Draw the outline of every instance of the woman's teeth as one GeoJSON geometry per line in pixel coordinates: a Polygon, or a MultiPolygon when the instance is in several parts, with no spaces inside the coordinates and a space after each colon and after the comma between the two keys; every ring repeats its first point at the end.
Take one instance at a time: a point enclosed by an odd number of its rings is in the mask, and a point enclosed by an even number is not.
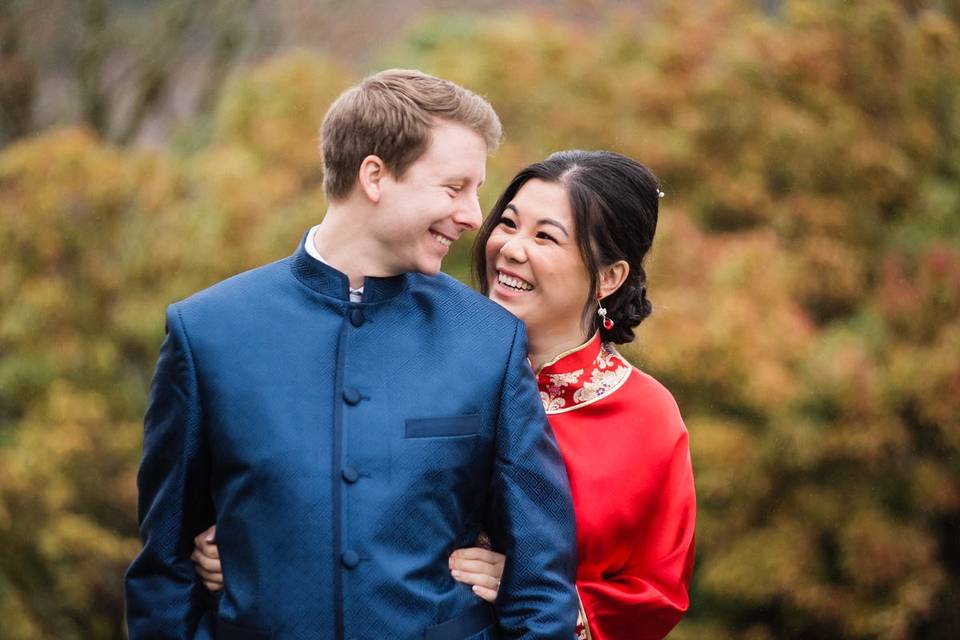
{"type": "Polygon", "coordinates": [[[438,234],[434,232],[430,232],[434,239],[435,239],[443,245],[448,247],[452,244],[453,240],[442,235],[438,234]]]}
{"type": "Polygon", "coordinates": [[[532,285],[520,279],[498,272],[498,282],[503,285],[509,288],[520,291],[529,291],[534,288],[532,285]]]}

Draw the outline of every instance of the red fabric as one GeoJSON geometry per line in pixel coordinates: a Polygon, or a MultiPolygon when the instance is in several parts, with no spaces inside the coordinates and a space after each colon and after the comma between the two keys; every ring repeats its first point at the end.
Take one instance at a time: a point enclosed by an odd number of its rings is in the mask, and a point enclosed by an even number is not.
{"type": "Polygon", "coordinates": [[[679,621],[689,606],[687,589],[694,561],[695,492],[686,429],[672,395],[653,378],[629,366],[611,348],[602,346],[597,336],[583,347],[544,367],[538,374],[543,400],[567,398],[562,407],[547,412],[567,467],[576,514],[578,545],[577,585],[593,640],[637,640],[663,638],[679,621]],[[584,393],[575,394],[576,385],[587,387],[584,393]]]}

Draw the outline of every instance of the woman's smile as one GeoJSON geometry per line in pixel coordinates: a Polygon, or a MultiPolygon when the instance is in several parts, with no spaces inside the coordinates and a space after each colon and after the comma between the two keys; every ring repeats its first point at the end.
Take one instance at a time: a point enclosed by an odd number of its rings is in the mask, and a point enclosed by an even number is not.
{"type": "Polygon", "coordinates": [[[502,293],[508,295],[521,295],[531,291],[535,288],[533,284],[516,274],[507,270],[497,269],[497,275],[496,288],[501,290],[502,293]]]}
{"type": "Polygon", "coordinates": [[[486,244],[488,290],[490,297],[524,321],[531,339],[546,338],[550,344],[557,341],[579,343],[584,339],[581,317],[590,286],[590,279],[575,239],[574,224],[567,191],[561,184],[534,179],[524,184],[505,208],[486,244]]]}

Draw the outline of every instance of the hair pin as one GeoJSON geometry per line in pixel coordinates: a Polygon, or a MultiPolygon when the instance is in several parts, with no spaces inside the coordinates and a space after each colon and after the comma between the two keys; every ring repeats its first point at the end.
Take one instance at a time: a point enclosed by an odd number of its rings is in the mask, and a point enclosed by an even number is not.
{"type": "Polygon", "coordinates": [[[659,198],[663,198],[665,195],[665,193],[661,190],[658,187],[657,192],[657,194],[659,198]]]}

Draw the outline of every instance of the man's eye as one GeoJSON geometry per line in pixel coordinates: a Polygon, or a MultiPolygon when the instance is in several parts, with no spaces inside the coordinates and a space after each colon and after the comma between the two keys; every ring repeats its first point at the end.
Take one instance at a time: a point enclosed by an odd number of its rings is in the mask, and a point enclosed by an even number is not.
{"type": "Polygon", "coordinates": [[[462,191],[462,187],[458,185],[448,185],[445,187],[450,195],[455,196],[459,194],[462,191]]]}

